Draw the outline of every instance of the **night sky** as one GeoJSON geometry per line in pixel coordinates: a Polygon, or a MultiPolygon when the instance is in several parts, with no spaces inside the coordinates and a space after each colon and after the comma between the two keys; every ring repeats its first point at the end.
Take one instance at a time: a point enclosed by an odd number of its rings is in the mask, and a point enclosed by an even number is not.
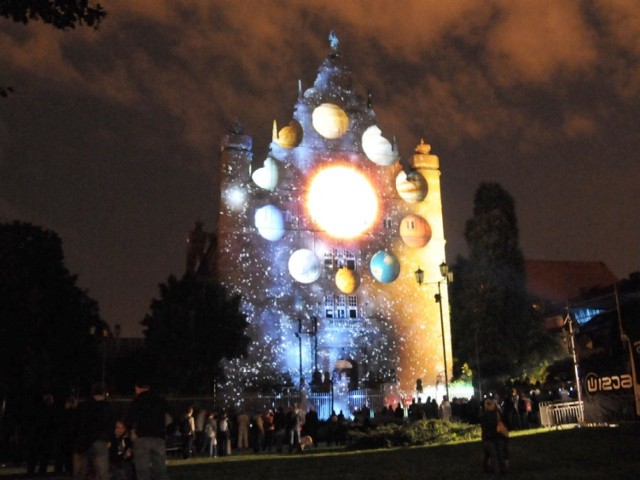
{"type": "Polygon", "coordinates": [[[79,276],[78,284],[99,302],[102,316],[110,325],[122,324],[124,336],[141,335],[140,321],[168,275],[184,273],[187,233],[198,219],[211,231],[216,207],[219,140],[237,117],[254,140],[254,154],[261,159],[267,155],[274,118],[281,127],[290,121],[300,79],[308,89],[329,49],[328,33],[335,30],[345,62],[353,70],[355,90],[364,96],[371,90],[377,122],[387,137],[395,133],[402,158],[408,158],[422,137],[440,158],[448,262],[465,253],[464,224],[472,216],[473,196],[481,181],[498,182],[515,198],[523,252],[528,259],[604,261],[620,278],[640,269],[640,164],[640,5],[630,0],[424,1],[327,1],[116,0],[100,2],[109,13],[100,28],[61,32],[38,22],[23,26],[2,18],[0,36],[0,85],[16,91],[0,102],[0,219],[28,221],[55,231],[62,237],[68,269],[79,276]]]}

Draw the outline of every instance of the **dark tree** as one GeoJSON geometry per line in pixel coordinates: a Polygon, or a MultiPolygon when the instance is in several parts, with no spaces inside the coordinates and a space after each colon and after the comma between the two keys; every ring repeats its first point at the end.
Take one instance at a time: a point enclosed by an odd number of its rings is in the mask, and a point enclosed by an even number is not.
{"type": "Polygon", "coordinates": [[[71,29],[82,25],[97,28],[107,14],[100,4],[93,4],[86,0],[0,0],[0,16],[26,24],[31,21],[41,21],[61,30],[71,29]]]}
{"type": "Polygon", "coordinates": [[[482,183],[475,194],[473,216],[466,224],[465,236],[469,249],[469,259],[459,258],[455,266],[456,281],[452,286],[452,325],[453,345],[457,370],[466,362],[484,378],[518,376],[525,373],[527,366],[534,364],[546,351],[547,340],[540,320],[533,309],[526,290],[526,276],[523,256],[519,246],[519,234],[513,198],[498,183],[482,183]]]}
{"type": "Polygon", "coordinates": [[[85,389],[94,381],[99,379],[96,332],[103,332],[104,324],[99,317],[97,303],[76,285],[76,277],[71,275],[65,266],[61,240],[55,233],[27,223],[0,223],[0,380],[3,388],[10,396],[47,391],[65,395],[75,388],[85,389]]]}
{"type": "Polygon", "coordinates": [[[245,315],[240,311],[240,296],[227,296],[226,290],[218,284],[200,281],[193,275],[186,274],[181,280],[171,275],[166,284],[160,284],[160,298],[152,300],[151,311],[141,323],[147,328],[144,333],[147,353],[154,368],[153,374],[156,385],[167,391],[178,393],[207,393],[212,391],[215,384],[223,376],[222,360],[246,356],[250,338],[244,333],[248,325],[245,315]]]}

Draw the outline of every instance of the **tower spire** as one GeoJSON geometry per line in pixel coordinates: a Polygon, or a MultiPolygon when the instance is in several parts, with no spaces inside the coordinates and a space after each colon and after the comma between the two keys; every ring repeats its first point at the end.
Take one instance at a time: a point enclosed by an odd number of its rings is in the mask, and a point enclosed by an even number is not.
{"type": "Polygon", "coordinates": [[[329,35],[329,41],[331,49],[331,53],[333,54],[337,54],[339,49],[339,40],[337,36],[333,30],[332,30],[329,35]]]}

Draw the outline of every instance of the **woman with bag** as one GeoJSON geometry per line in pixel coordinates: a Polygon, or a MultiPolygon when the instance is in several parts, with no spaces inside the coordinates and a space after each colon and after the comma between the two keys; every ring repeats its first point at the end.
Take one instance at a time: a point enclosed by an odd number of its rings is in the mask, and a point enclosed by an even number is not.
{"type": "Polygon", "coordinates": [[[481,420],[482,437],[482,441],[484,452],[484,469],[486,473],[506,474],[507,470],[505,454],[505,445],[508,432],[502,420],[495,401],[491,398],[484,401],[484,409],[481,420]]]}

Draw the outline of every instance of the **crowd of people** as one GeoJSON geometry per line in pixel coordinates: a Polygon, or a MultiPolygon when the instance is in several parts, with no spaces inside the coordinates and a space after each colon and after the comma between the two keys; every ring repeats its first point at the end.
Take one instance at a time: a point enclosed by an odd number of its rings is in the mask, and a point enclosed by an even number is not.
{"type": "Polygon", "coordinates": [[[481,424],[486,470],[501,473],[508,468],[508,440],[496,430],[498,423],[504,423],[508,431],[539,426],[538,401],[536,395],[512,389],[502,396],[496,395],[482,402],[473,397],[466,399],[455,398],[450,402],[446,395],[440,403],[429,397],[423,402],[421,397],[415,397],[407,407],[403,402],[385,406],[374,415],[367,405],[346,417],[342,411],[332,413],[326,421],[321,422],[313,405],[293,405],[285,411],[282,407],[256,412],[187,408],[183,415],[170,412],[166,400],[153,392],[143,381],[135,387],[136,395],[125,418],[117,418],[104,390],[97,384],[87,399],[79,403],[73,398],[68,399],[61,410],[54,409],[54,398],[48,393],[32,416],[31,428],[26,433],[27,457],[27,474],[44,473],[52,462],[56,473],[72,476],[79,480],[88,478],[118,480],[141,479],[166,478],[166,454],[186,459],[198,456],[217,457],[240,453],[295,453],[322,440],[328,445],[346,445],[350,428],[369,428],[376,422],[402,422],[426,419],[454,420],[481,424]]]}
{"type": "Polygon", "coordinates": [[[216,457],[230,455],[235,452],[244,453],[250,452],[259,453],[268,453],[299,452],[303,448],[301,440],[305,435],[316,439],[319,422],[316,410],[312,405],[308,412],[303,411],[297,403],[286,411],[281,407],[251,414],[243,410],[233,412],[201,409],[197,412],[190,406],[179,422],[173,422],[168,429],[167,450],[186,459],[196,456],[216,457]]]}
{"type": "Polygon", "coordinates": [[[88,398],[80,402],[72,398],[67,400],[62,411],[56,410],[53,396],[47,393],[32,416],[26,430],[22,434],[22,441],[27,447],[26,461],[28,474],[47,475],[49,465],[53,462],[55,474],[72,477],[76,480],[133,480],[168,479],[166,464],[166,415],[168,411],[166,400],[152,391],[147,383],[140,381],[135,387],[136,396],[131,404],[127,418],[116,418],[113,407],[107,397],[106,392],[101,385],[94,385],[88,398]]]}

